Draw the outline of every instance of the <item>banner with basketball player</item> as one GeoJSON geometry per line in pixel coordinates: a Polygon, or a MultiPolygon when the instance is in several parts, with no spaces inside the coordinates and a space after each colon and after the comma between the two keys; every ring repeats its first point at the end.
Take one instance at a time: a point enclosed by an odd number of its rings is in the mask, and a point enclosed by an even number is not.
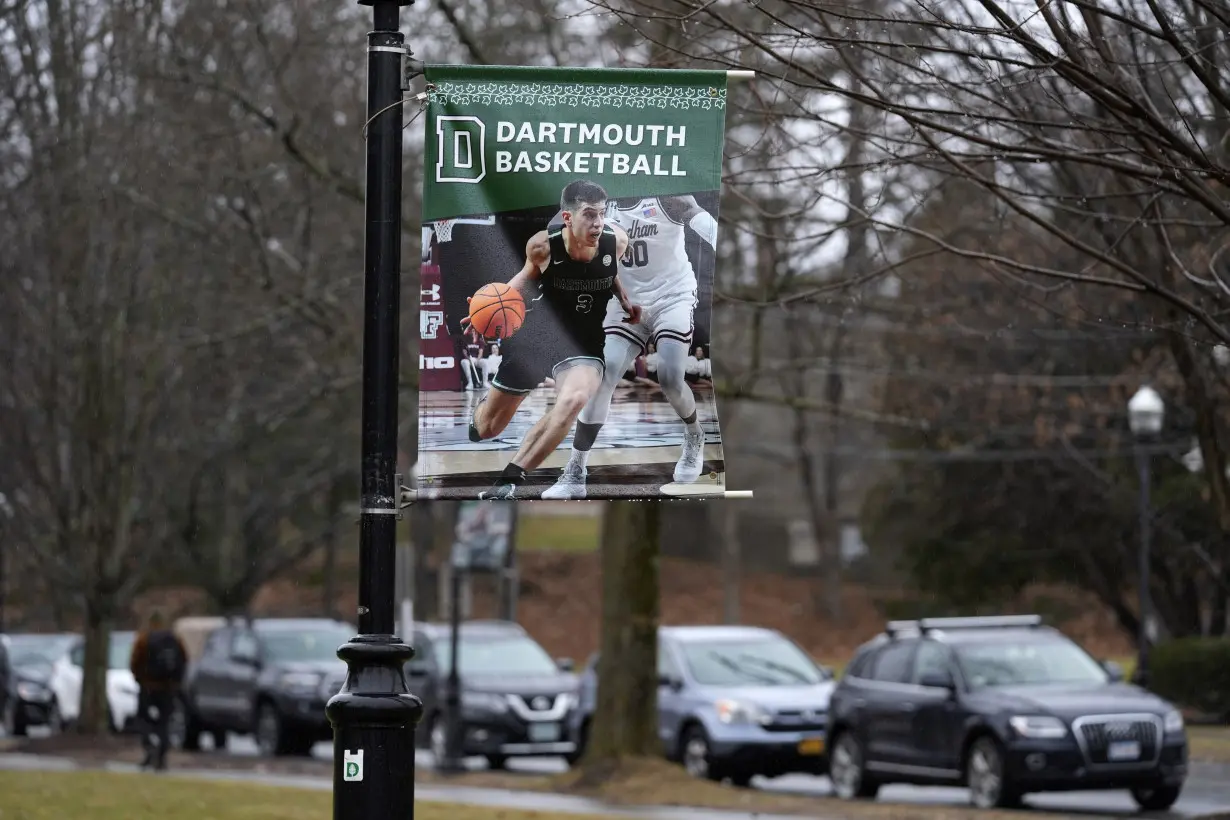
{"type": "Polygon", "coordinates": [[[724,494],[725,467],[711,372],[712,291],[717,244],[727,76],[723,71],[509,67],[429,66],[424,172],[418,497],[481,500],[659,498],[724,494]]]}

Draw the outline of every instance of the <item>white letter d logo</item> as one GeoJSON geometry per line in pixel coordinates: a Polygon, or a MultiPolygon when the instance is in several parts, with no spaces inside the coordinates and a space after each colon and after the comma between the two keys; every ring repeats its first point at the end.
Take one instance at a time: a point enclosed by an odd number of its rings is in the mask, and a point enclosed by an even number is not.
{"type": "Polygon", "coordinates": [[[439,116],[436,120],[437,149],[436,182],[479,183],[485,176],[485,125],[479,118],[472,116],[439,116]]]}

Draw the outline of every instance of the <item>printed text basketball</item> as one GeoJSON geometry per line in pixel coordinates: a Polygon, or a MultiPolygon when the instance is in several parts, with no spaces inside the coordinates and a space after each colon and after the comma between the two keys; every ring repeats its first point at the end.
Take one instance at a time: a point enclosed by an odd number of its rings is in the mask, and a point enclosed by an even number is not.
{"type": "Polygon", "coordinates": [[[491,283],[480,288],[471,299],[469,305],[469,314],[472,327],[486,339],[507,339],[519,330],[525,318],[525,305],[521,294],[504,283],[491,283]]]}

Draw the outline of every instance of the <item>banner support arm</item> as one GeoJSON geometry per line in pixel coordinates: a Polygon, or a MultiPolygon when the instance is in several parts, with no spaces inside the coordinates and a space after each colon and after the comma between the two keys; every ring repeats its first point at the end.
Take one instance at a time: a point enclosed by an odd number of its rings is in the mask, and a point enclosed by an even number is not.
{"type": "Polygon", "coordinates": [[[728,80],[750,80],[755,79],[756,72],[752,70],[727,70],[726,75],[728,80]]]}

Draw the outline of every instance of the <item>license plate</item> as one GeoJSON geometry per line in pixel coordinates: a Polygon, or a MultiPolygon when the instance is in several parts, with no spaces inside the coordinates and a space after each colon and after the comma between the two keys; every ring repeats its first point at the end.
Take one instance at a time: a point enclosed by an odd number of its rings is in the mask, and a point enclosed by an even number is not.
{"type": "Polygon", "coordinates": [[[825,747],[825,742],[823,738],[815,738],[801,741],[798,745],[798,751],[800,755],[815,756],[823,754],[825,747]]]}
{"type": "Polygon", "coordinates": [[[1131,761],[1138,760],[1141,755],[1140,745],[1138,741],[1120,741],[1110,743],[1108,747],[1108,760],[1113,761],[1131,761]]]}
{"type": "Polygon", "coordinates": [[[558,723],[537,723],[535,724],[530,724],[528,730],[528,736],[531,742],[553,742],[558,741],[560,734],[560,728],[558,723]]]}

